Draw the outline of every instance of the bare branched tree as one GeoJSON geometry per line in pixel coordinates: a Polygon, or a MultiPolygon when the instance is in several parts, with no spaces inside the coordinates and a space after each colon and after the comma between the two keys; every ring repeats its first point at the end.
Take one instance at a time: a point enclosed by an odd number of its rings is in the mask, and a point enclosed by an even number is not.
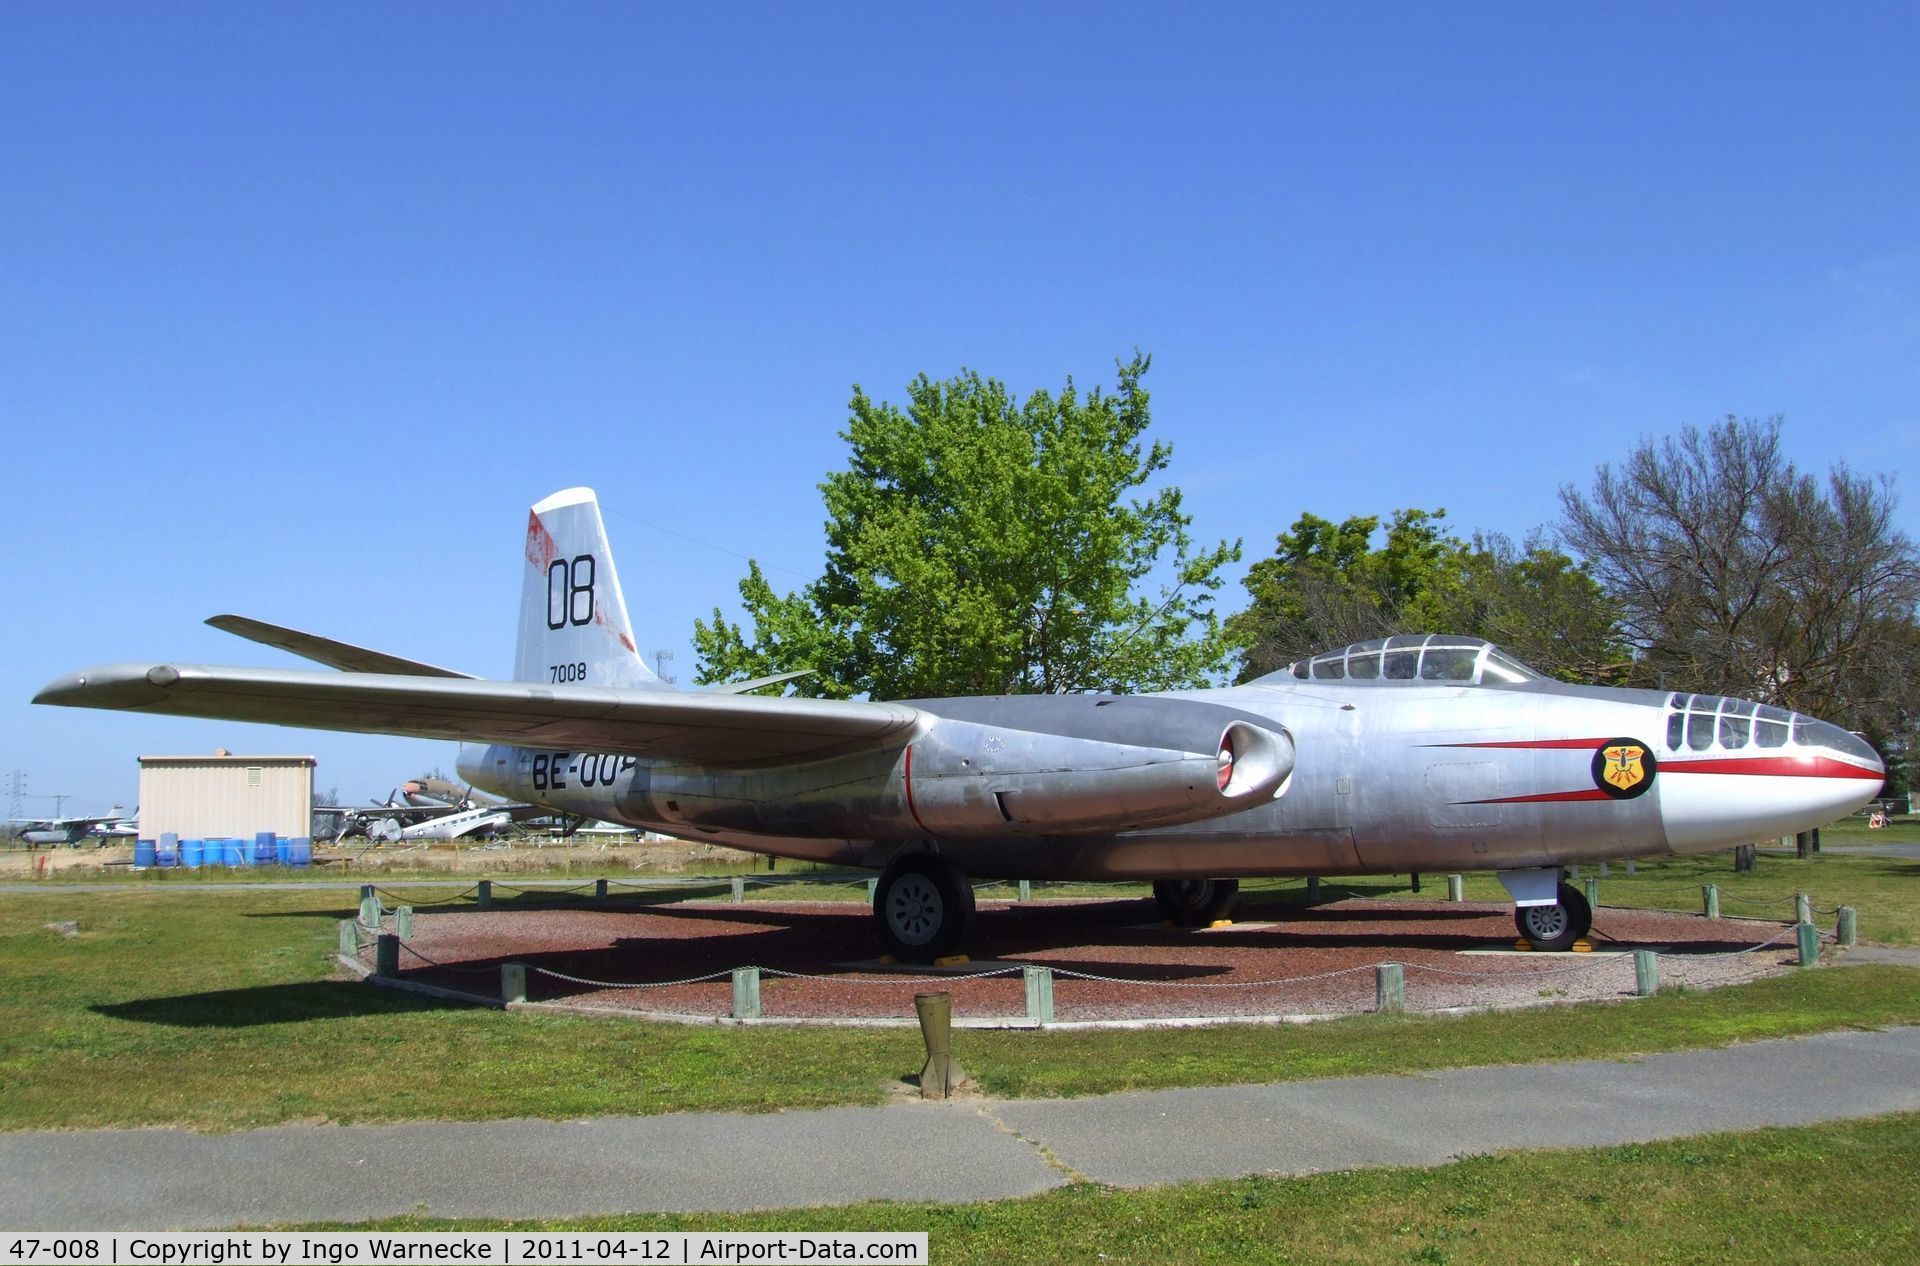
{"type": "Polygon", "coordinates": [[[1619,604],[1621,628],[1636,651],[1644,683],[1758,699],[1831,719],[1884,739],[1907,734],[1916,718],[1920,565],[1913,542],[1892,523],[1897,500],[1890,483],[1834,465],[1824,480],[1798,470],[1780,449],[1780,420],[1728,419],[1709,429],[1687,428],[1676,438],[1643,441],[1620,466],[1602,465],[1588,494],[1563,485],[1563,535],[1619,604]]]}

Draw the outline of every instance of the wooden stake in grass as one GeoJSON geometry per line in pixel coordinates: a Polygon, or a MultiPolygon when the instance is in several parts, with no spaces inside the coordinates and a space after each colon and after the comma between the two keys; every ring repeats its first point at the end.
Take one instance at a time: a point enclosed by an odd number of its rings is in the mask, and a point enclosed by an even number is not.
{"type": "Polygon", "coordinates": [[[492,884],[490,880],[478,880],[476,886],[476,909],[482,911],[490,910],[492,906],[492,884]]]}
{"type": "Polygon", "coordinates": [[[1448,902],[1459,903],[1464,901],[1464,880],[1462,875],[1456,874],[1448,874],[1447,881],[1448,902]]]}
{"type": "Polygon", "coordinates": [[[1809,922],[1800,922],[1796,927],[1799,966],[1806,967],[1817,965],[1818,959],[1818,932],[1814,925],[1809,922]]]}
{"type": "Polygon", "coordinates": [[[1716,919],[1720,918],[1719,901],[1719,892],[1717,885],[1709,884],[1702,887],[1705,918],[1716,919]]]}
{"type": "Polygon", "coordinates": [[[1852,946],[1857,944],[1857,918],[1855,908],[1848,906],[1840,906],[1837,911],[1836,938],[1837,943],[1844,946],[1852,946]]]}
{"type": "Polygon", "coordinates": [[[923,1099],[947,1099],[964,1078],[964,1072],[953,1057],[951,1039],[951,995],[947,993],[915,995],[915,1007],[928,1057],[920,1073],[920,1088],[923,1099]]]}
{"type": "Polygon", "coordinates": [[[501,996],[504,1003],[523,1003],[527,1001],[527,970],[524,963],[510,962],[501,965],[501,996]]]}
{"type": "Polygon", "coordinates": [[[413,924],[413,909],[409,906],[401,906],[395,910],[395,929],[398,936],[403,939],[411,939],[414,933],[413,924]]]}
{"type": "Polygon", "coordinates": [[[399,973],[398,955],[399,951],[399,937],[391,933],[380,933],[376,940],[376,975],[387,978],[397,977],[399,973]]]}

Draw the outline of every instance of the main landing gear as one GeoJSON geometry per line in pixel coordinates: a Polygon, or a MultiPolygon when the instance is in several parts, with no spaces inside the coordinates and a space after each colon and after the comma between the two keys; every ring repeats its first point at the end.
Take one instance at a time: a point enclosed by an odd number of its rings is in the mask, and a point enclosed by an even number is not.
{"type": "Polygon", "coordinates": [[[908,962],[930,962],[951,953],[962,941],[975,908],[973,888],[962,871],[937,853],[917,852],[898,855],[881,871],[875,890],[874,913],[880,936],[892,954],[908,962]]]}
{"type": "Polygon", "coordinates": [[[1520,934],[1538,951],[1554,952],[1565,951],[1591,930],[1592,910],[1583,892],[1562,880],[1556,890],[1556,904],[1517,906],[1515,913],[1516,925],[1520,934]]]}
{"type": "Polygon", "coordinates": [[[1204,927],[1227,916],[1237,899],[1238,881],[1233,879],[1182,879],[1153,882],[1154,898],[1164,918],[1178,927],[1204,927]]]}

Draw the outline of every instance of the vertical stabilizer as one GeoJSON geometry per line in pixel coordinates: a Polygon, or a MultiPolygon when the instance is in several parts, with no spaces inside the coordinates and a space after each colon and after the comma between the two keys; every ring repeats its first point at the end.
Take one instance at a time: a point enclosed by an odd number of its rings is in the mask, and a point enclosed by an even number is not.
{"type": "Polygon", "coordinates": [[[647,666],[637,650],[597,500],[592,489],[581,487],[560,491],[532,506],[526,529],[523,593],[514,679],[543,684],[667,688],[647,666]]]}

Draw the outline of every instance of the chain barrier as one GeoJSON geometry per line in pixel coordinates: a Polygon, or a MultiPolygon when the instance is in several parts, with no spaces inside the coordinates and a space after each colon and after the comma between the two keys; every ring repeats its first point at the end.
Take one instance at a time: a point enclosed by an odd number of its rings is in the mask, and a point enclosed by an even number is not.
{"type": "Polygon", "coordinates": [[[1243,988],[1255,988],[1312,982],[1357,973],[1374,971],[1385,963],[1375,963],[1302,976],[1249,981],[1207,982],[1175,981],[1160,981],[1106,976],[1060,968],[1052,968],[1053,976],[1112,984],[1169,988],[1212,989],[1243,988]]]}
{"type": "Polygon", "coordinates": [[[403,941],[399,943],[398,949],[436,969],[464,975],[490,976],[497,974],[497,969],[466,967],[439,962],[420,952],[403,941]]]}
{"type": "Polygon", "coordinates": [[[598,988],[627,990],[638,989],[663,988],[709,982],[729,978],[732,973],[730,969],[682,980],[655,982],[607,982],[578,977],[541,967],[528,966],[529,973],[545,976],[575,984],[598,988]]]}
{"type": "Polygon", "coordinates": [[[375,886],[373,891],[377,894],[390,899],[395,905],[405,905],[416,908],[423,905],[447,904],[463,901],[479,892],[478,885],[473,885],[455,896],[434,898],[419,898],[381,887],[375,886]]]}
{"type": "MultiPolygon", "coordinates": [[[[1533,978],[1592,970],[1621,963],[1631,964],[1631,957],[1624,954],[1608,954],[1591,957],[1579,962],[1555,966],[1542,967],[1529,971],[1528,978],[1533,978]]],[[[1407,970],[1461,978],[1489,978],[1507,974],[1500,971],[1467,971],[1437,967],[1418,963],[1403,964],[1407,970]]]]}
{"type": "Polygon", "coordinates": [[[1781,943],[1789,938],[1797,936],[1794,926],[1790,925],[1773,937],[1765,941],[1736,950],[1696,954],[1677,954],[1656,951],[1657,957],[1679,961],[1694,961],[1719,958],[1728,958],[1753,953],[1781,943]]]}

